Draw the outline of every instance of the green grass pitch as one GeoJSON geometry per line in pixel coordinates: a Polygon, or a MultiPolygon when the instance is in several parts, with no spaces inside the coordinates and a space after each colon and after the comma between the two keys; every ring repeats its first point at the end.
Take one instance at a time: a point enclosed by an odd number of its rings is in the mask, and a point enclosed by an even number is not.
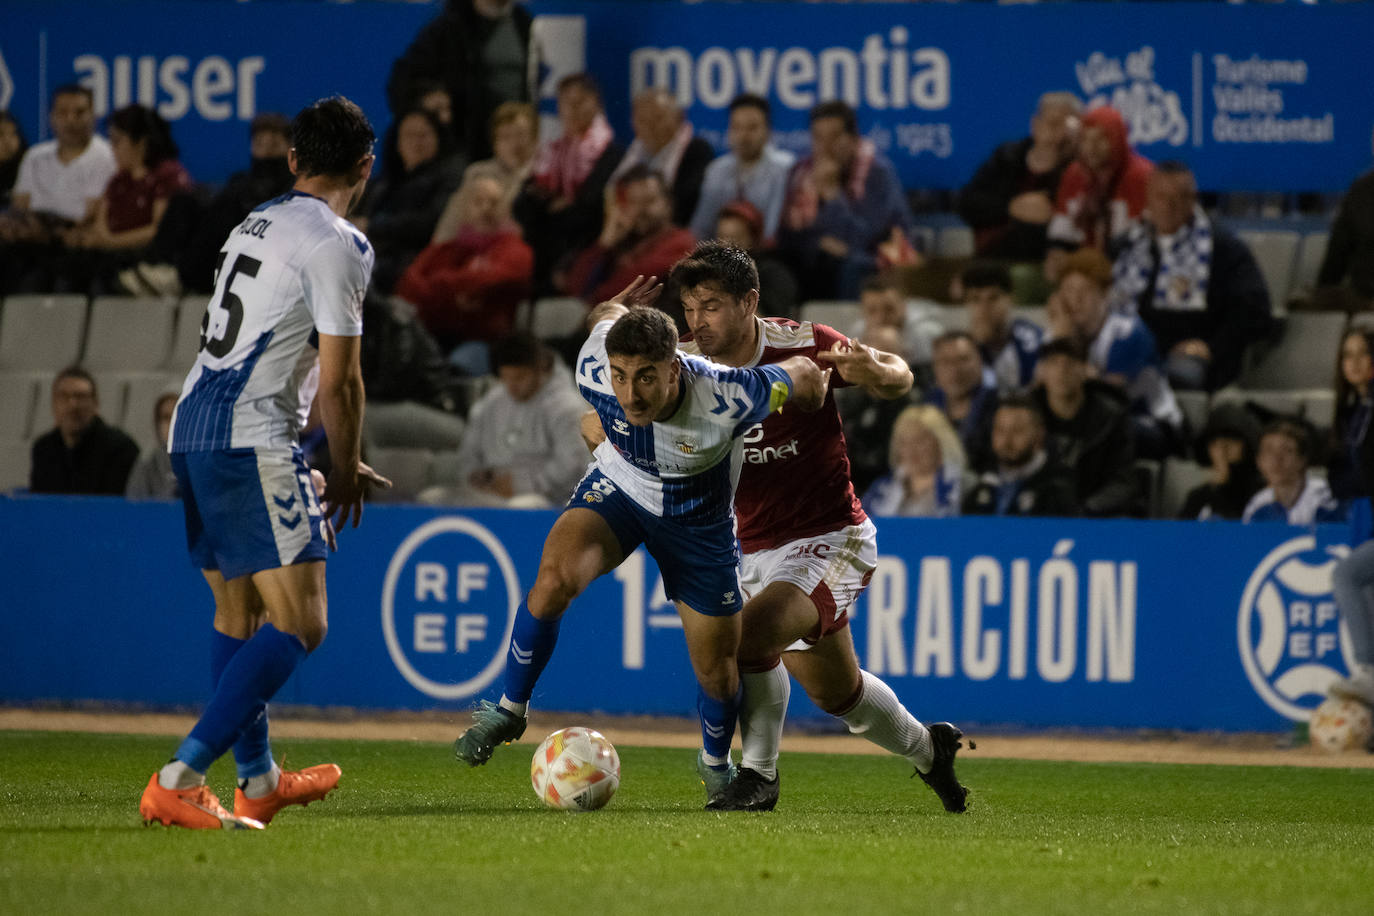
{"type": "MultiPolygon", "coordinates": [[[[1361,913],[1374,912],[1374,770],[1027,762],[960,755],[960,778],[973,788],[967,815],[946,815],[931,792],[894,758],[785,753],[781,808],[770,815],[704,813],[692,751],[622,747],[622,787],[608,809],[587,815],[542,808],[527,784],[531,744],[502,748],[486,768],[457,766],[445,744],[287,739],[274,744],[295,766],[334,760],[345,770],[339,791],[316,806],[286,809],[265,832],[200,832],[142,827],[136,808],[142,786],[175,745],[173,738],[0,731],[0,913],[272,912],[277,913],[847,913],[1361,913]]],[[[227,803],[232,797],[232,764],[218,763],[210,783],[227,803]]]]}

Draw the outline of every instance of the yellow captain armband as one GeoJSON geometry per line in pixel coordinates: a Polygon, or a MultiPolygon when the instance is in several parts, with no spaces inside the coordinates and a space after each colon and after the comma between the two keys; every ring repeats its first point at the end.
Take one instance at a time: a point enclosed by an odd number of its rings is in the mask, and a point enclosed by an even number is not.
{"type": "Polygon", "coordinates": [[[773,382],[770,389],[769,414],[780,410],[789,398],[790,394],[790,390],[786,382],[780,380],[773,382]]]}

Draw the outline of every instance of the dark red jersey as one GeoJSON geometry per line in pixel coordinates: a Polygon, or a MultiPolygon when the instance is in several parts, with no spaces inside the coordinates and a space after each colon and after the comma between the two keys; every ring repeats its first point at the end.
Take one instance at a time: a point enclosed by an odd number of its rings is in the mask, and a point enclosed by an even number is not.
{"type": "MultiPolygon", "coordinates": [[[[742,439],[742,464],[735,499],[739,541],[745,553],[776,547],[787,542],[862,523],[867,518],[853,490],[844,436],[832,389],[820,410],[808,413],[789,405],[746,432],[742,439]]],[[[817,353],[849,338],[827,326],[772,317],[759,320],[760,346],[749,366],[776,363],[801,354],[814,360],[817,353]]],[[[691,337],[684,337],[680,347],[690,353],[700,353],[691,337]]],[[[836,372],[831,377],[831,389],[848,385],[836,372]]],[[[828,369],[832,364],[822,361],[817,364],[828,369]]]]}

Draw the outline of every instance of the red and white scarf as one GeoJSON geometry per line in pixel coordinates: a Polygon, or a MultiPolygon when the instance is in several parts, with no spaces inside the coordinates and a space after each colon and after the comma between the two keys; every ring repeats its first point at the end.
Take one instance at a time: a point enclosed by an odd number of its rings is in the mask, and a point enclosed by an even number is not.
{"type": "Polygon", "coordinates": [[[598,113],[589,128],[579,137],[562,136],[546,144],[540,151],[533,170],[534,179],[537,185],[556,196],[573,197],[590,174],[599,158],[614,139],[614,133],[603,113],[598,113]]]}

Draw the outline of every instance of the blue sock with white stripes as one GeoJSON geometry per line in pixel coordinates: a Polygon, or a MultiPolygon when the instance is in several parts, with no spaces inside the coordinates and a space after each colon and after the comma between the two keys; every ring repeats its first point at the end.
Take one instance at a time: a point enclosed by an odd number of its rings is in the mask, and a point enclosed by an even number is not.
{"type": "Polygon", "coordinates": [[[287,681],[307,655],[305,647],[296,636],[282,632],[269,623],[262,626],[257,633],[233,654],[226,663],[215,691],[200,718],[174,756],[199,773],[205,773],[211,764],[228,750],[263,711],[266,704],[287,681]]]}
{"type": "Polygon", "coordinates": [[[528,703],[535,684],[555,650],[562,618],[544,620],[534,617],[528,608],[528,598],[522,600],[517,611],[505,669],[504,697],[516,703],[528,703]]]}
{"type": "Polygon", "coordinates": [[[711,758],[724,762],[728,761],[738,716],[741,695],[739,690],[730,700],[722,700],[711,697],[698,685],[698,710],[702,726],[703,748],[708,763],[712,762],[711,758]]]}
{"type": "MultiPolygon", "coordinates": [[[[235,743],[233,749],[239,779],[244,779],[270,772],[273,762],[269,738],[269,723],[266,704],[263,704],[260,714],[254,719],[235,743]]],[[[247,642],[213,629],[211,648],[211,673],[212,689],[217,688],[224,670],[231,659],[247,642]]]]}

